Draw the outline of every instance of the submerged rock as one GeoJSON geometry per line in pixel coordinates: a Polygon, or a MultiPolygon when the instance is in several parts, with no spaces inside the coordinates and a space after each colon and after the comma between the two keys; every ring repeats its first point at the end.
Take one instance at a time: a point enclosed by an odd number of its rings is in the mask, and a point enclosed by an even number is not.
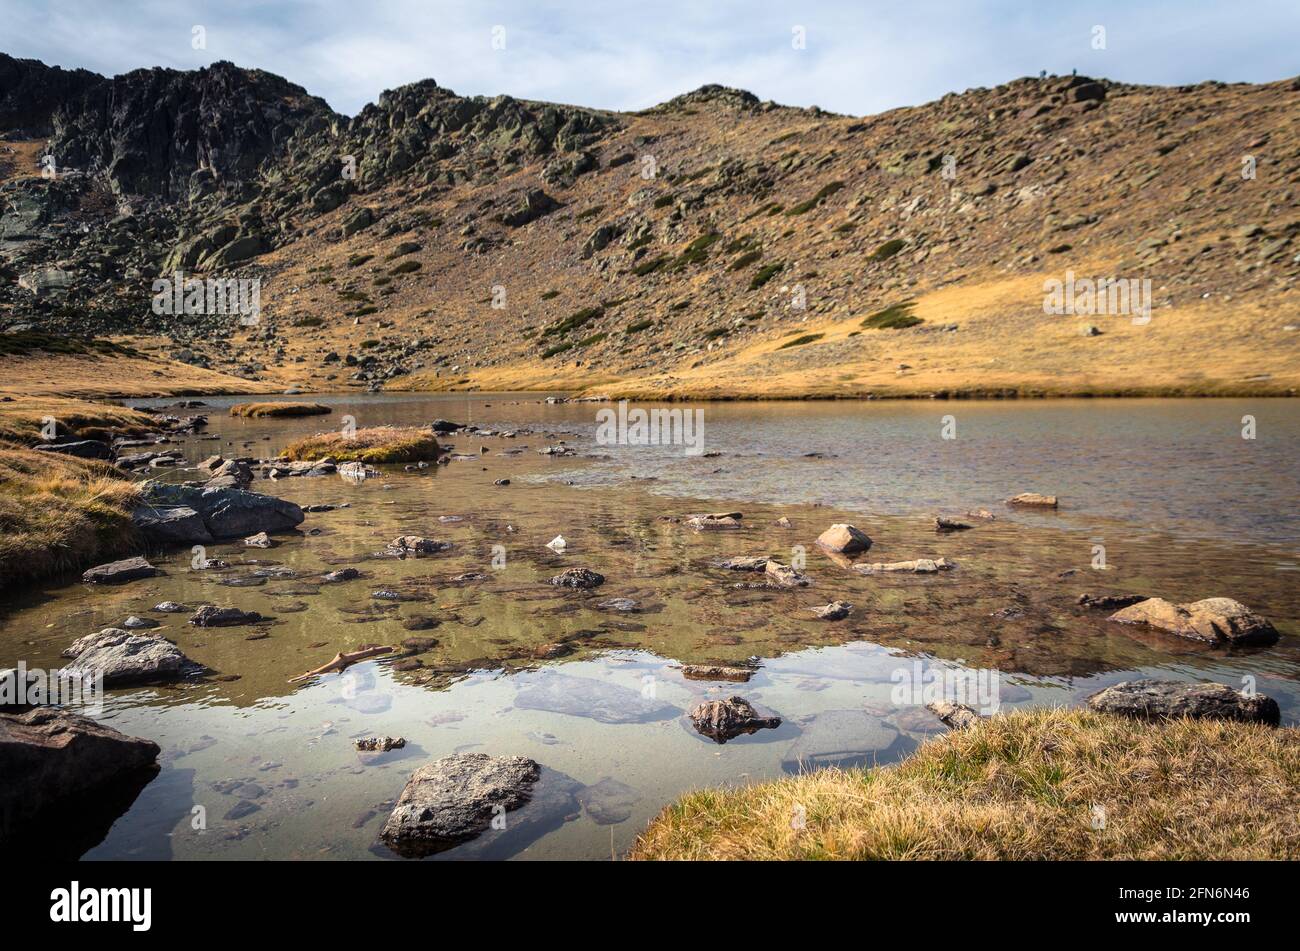
{"type": "Polygon", "coordinates": [[[854,570],[864,574],[888,573],[894,572],[930,573],[954,569],[956,564],[941,557],[937,559],[919,559],[907,561],[888,563],[859,564],[854,566],[854,570]]]}
{"type": "Polygon", "coordinates": [[[598,825],[611,825],[623,822],[631,817],[633,809],[643,798],[637,790],[608,776],[592,785],[585,787],[577,793],[576,799],[586,812],[589,818],[598,825]]]}
{"type": "Polygon", "coordinates": [[[86,570],[82,576],[83,582],[101,584],[118,584],[158,575],[158,569],[142,557],[134,557],[100,565],[86,570]]]}
{"type": "Polygon", "coordinates": [[[583,567],[575,567],[566,570],[551,578],[548,583],[557,586],[568,587],[576,589],[591,589],[603,584],[606,580],[604,576],[590,569],[583,567]]]}
{"type": "Polygon", "coordinates": [[[736,571],[764,571],[770,559],[764,556],[740,556],[727,559],[717,564],[719,568],[736,571]]]}
{"type": "Polygon", "coordinates": [[[1250,695],[1218,683],[1194,683],[1146,679],[1123,682],[1104,689],[1088,697],[1087,702],[1093,710],[1151,720],[1185,717],[1263,723],[1274,725],[1280,724],[1280,709],[1276,701],[1264,695],[1250,695]]]}
{"type": "Polygon", "coordinates": [[[734,512],[730,513],[709,513],[686,516],[686,524],[697,531],[732,530],[741,528],[742,513],[734,512]]]}
{"type": "Polygon", "coordinates": [[[527,803],[540,776],[540,767],[533,760],[518,756],[493,757],[483,753],[459,753],[442,758],[417,769],[408,781],[381,832],[383,840],[401,855],[416,857],[443,851],[477,836],[491,827],[494,816],[521,808],[527,803]]]}
{"type": "Polygon", "coordinates": [[[1117,623],[1146,625],[1177,636],[1212,643],[1226,643],[1234,645],[1269,645],[1278,641],[1279,633],[1269,621],[1255,614],[1242,604],[1229,598],[1216,597],[1178,605],[1159,598],[1149,598],[1112,614],[1108,619],[1117,623]]]}
{"type": "Polygon", "coordinates": [[[1101,610],[1115,610],[1139,603],[1147,599],[1146,595],[1126,595],[1122,596],[1106,595],[1095,595],[1084,593],[1079,596],[1076,603],[1085,608],[1101,610]]]}
{"type": "Polygon", "coordinates": [[[818,537],[817,544],[831,551],[847,554],[852,554],[868,550],[872,544],[872,540],[863,532],[852,525],[843,523],[838,523],[832,525],[818,537]]]}
{"type": "Polygon", "coordinates": [[[414,553],[418,555],[425,554],[434,554],[447,550],[452,547],[451,543],[440,541],[427,537],[412,535],[403,535],[394,539],[390,546],[395,550],[414,553]]]}
{"type": "Polygon", "coordinates": [[[825,711],[818,714],[813,721],[795,741],[784,756],[782,766],[788,773],[827,766],[847,767],[874,763],[888,754],[898,740],[899,734],[896,728],[877,717],[859,709],[825,711]]]}
{"type": "Polygon", "coordinates": [[[779,717],[762,717],[747,700],[737,695],[726,699],[701,702],[688,714],[697,732],[722,744],[740,735],[751,734],[759,730],[779,727],[782,721],[779,717]]]}
{"type": "Polygon", "coordinates": [[[161,638],[134,634],[119,628],[107,628],[99,632],[82,637],[61,653],[74,661],[71,666],[80,672],[92,675],[102,673],[104,686],[109,687],[172,681],[182,676],[189,660],[175,645],[161,638]]]}
{"type": "Polygon", "coordinates": [[[608,682],[551,671],[543,671],[529,680],[516,697],[515,706],[520,709],[545,711],[581,717],[612,724],[651,722],[670,718],[680,713],[677,708],[630,688],[608,682]]]}

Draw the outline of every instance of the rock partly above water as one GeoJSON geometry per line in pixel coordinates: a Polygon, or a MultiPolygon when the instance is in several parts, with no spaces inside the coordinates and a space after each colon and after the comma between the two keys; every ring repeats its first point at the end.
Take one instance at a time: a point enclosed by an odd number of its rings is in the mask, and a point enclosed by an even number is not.
{"type": "Polygon", "coordinates": [[[900,562],[860,564],[854,566],[854,570],[864,574],[891,573],[896,572],[926,574],[935,573],[956,568],[955,563],[941,557],[937,559],[918,559],[900,562]]]}
{"type": "Polygon", "coordinates": [[[443,851],[477,836],[490,828],[495,816],[521,808],[527,803],[540,776],[540,768],[536,762],[520,756],[493,757],[483,753],[460,753],[442,758],[417,769],[408,781],[381,832],[383,840],[398,853],[410,858],[443,851]]]}
{"type": "Polygon", "coordinates": [[[144,485],[140,503],[132,513],[133,521],[149,541],[161,544],[205,544],[215,539],[243,537],[257,534],[288,531],[297,527],[305,518],[299,505],[279,498],[230,487],[200,487],[150,482],[144,485]]]}
{"type": "Polygon", "coordinates": [[[1006,504],[1010,506],[1050,508],[1054,509],[1058,508],[1058,498],[1054,496],[1044,495],[1036,493],[1021,493],[1006,500],[1006,504]]]}
{"type": "Polygon", "coordinates": [[[818,537],[817,544],[831,551],[847,554],[852,554],[868,550],[872,544],[872,540],[863,532],[852,525],[840,523],[832,525],[818,537]]]}
{"type": "Polygon", "coordinates": [[[568,569],[549,579],[549,583],[556,586],[578,589],[589,589],[594,588],[604,583],[605,577],[597,572],[582,566],[568,569]]]}
{"type": "Polygon", "coordinates": [[[1144,625],[1181,637],[1212,643],[1225,643],[1235,645],[1271,645],[1279,639],[1279,633],[1269,621],[1255,614],[1240,602],[1227,598],[1216,597],[1178,605],[1159,598],[1149,598],[1112,614],[1109,619],[1118,623],[1144,625]]]}
{"type": "Polygon", "coordinates": [[[134,557],[97,566],[86,570],[82,576],[83,582],[101,584],[118,584],[158,575],[158,569],[142,557],[134,557]]]}
{"type": "Polygon", "coordinates": [[[182,676],[190,662],[177,646],[161,638],[134,634],[127,630],[116,628],[108,628],[79,639],[63,652],[63,656],[72,659],[71,667],[81,672],[93,675],[102,672],[104,687],[111,687],[172,681],[182,676]]]}
{"type": "Polygon", "coordinates": [[[1093,710],[1152,720],[1177,718],[1212,719],[1267,723],[1275,726],[1280,723],[1280,710],[1276,701],[1264,695],[1251,695],[1217,683],[1194,683],[1148,679],[1118,683],[1090,696],[1087,702],[1093,710]]]}
{"type": "Polygon", "coordinates": [[[262,615],[254,611],[247,612],[233,607],[219,607],[211,605],[204,605],[189,620],[190,624],[201,627],[235,626],[255,623],[263,620],[262,615]]]}
{"type": "Polygon", "coordinates": [[[45,707],[18,714],[0,714],[0,820],[0,847],[24,830],[33,839],[32,828],[37,826],[46,843],[45,858],[53,857],[57,851],[49,848],[51,838],[74,842],[72,858],[94,842],[132,801],[151,774],[143,775],[155,761],[161,749],[151,741],[128,736],[85,717],[60,709],[45,707]]]}
{"type": "Polygon", "coordinates": [[[741,735],[750,734],[762,729],[773,729],[781,725],[780,717],[767,717],[760,715],[748,701],[738,695],[725,699],[702,702],[690,711],[689,717],[698,733],[713,739],[720,744],[741,735]]]}
{"type": "Polygon", "coordinates": [[[685,679],[698,680],[716,680],[734,682],[748,682],[756,671],[752,668],[748,668],[716,665],[694,665],[688,664],[681,667],[685,679]]]}

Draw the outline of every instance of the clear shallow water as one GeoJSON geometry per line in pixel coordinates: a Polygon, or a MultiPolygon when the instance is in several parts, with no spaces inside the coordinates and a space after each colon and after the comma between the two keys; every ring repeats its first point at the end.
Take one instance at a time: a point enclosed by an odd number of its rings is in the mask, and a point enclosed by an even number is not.
{"type": "Polygon", "coordinates": [[[70,580],[9,600],[0,619],[0,665],[53,666],[72,639],[141,613],[215,674],[174,687],[111,691],[104,717],[122,731],[158,741],[164,768],[88,858],[393,857],[376,840],[384,816],[415,766],[459,749],[528,756],[595,792],[541,834],[496,850],[488,837],[443,855],[607,858],[626,849],[647,820],[686,788],[751,781],[791,772],[802,756],[893,762],[939,728],[928,713],[894,698],[894,675],[913,666],[997,672],[1002,706],[1067,703],[1136,673],[1239,683],[1247,675],[1282,704],[1286,723],[1300,718],[1300,598],[1295,587],[1297,404],[1279,401],[1001,403],[705,404],[705,448],[722,456],[687,459],[678,447],[595,446],[596,404],[547,405],[528,395],[322,397],[337,406],[333,417],[278,421],[239,421],[221,415],[232,400],[207,399],[216,441],[181,441],[191,462],[216,452],[271,455],[297,435],[338,425],[346,412],[361,426],[449,419],[537,431],[514,439],[453,437],[456,451],[475,457],[415,474],[390,466],[382,478],[352,486],[335,477],[254,483],[301,503],[348,502],[350,507],[313,516],[271,551],[212,545],[208,554],[233,563],[230,572],[191,572],[188,551],[154,558],[167,576],[97,591],[70,580]],[[1177,600],[1232,595],[1272,619],[1285,636],[1275,648],[1228,653],[1112,626],[1073,605],[1081,591],[1154,594],[1177,600]],[[875,539],[869,561],[945,555],[961,566],[944,576],[857,576],[811,546],[825,525],[850,519],[875,539]],[[435,617],[438,645],[405,670],[383,659],[297,686],[287,680],[363,643],[398,643],[413,615],[435,617]],[[739,694],[784,718],[782,727],[718,745],[693,733],[683,714],[701,699],[739,694]],[[793,592],[735,589],[751,577],[713,567],[716,559],[743,554],[790,555],[803,544],[814,586],[793,592]],[[274,617],[266,627],[200,630],[148,609],[164,600],[235,605],[274,617]],[[680,663],[741,662],[755,656],[763,666],[747,685],[685,680],[680,663]],[[411,532],[452,541],[450,553],[403,562],[373,557],[394,536],[411,532]],[[699,534],[659,516],[720,508],[743,510],[744,530],[699,534]],[[556,591],[544,579],[573,564],[597,568],[609,581],[592,594],[556,591]],[[935,536],[930,517],[985,507],[1000,517],[959,535],[935,536]],[[1002,508],[1000,499],[1025,489],[1061,494],[1062,512],[1047,516],[1002,508]],[[648,692],[663,710],[632,722],[603,722],[592,714],[648,692]],[[353,750],[355,736],[404,735],[407,749],[377,756],[353,750]],[[847,621],[819,622],[807,610],[838,597],[856,605],[847,621]],[[360,567],[365,577],[341,586],[317,586],[312,578],[341,564],[360,567]],[[229,586],[270,562],[297,575],[248,587],[229,586]],[[538,710],[539,687],[564,676],[553,696],[589,699],[538,710]],[[564,438],[580,456],[548,459],[535,450],[564,438]],[[640,611],[624,614],[598,606],[616,596],[637,599],[640,611]],[[536,648],[566,640],[573,654],[536,661],[536,648]],[[1240,417],[1254,413],[1260,438],[1241,447],[1240,417]],[[939,439],[940,417],[956,416],[958,440],[939,439]],[[1106,546],[1108,571],[1090,568],[1096,539],[1106,546]],[[381,587],[412,598],[396,605],[370,598],[381,587]],[[544,545],[562,532],[570,548],[559,556],[544,545]],[[206,830],[193,829],[194,806],[206,809],[206,830]],[[505,567],[492,567],[495,545],[505,546],[505,567]],[[487,577],[471,583],[451,580],[471,570],[487,577]]]}

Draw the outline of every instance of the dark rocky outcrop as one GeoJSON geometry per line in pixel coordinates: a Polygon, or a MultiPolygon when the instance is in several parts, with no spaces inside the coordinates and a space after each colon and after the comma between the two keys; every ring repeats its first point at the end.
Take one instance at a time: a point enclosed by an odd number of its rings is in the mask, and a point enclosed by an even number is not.
{"type": "Polygon", "coordinates": [[[305,519],[301,507],[279,498],[230,487],[197,487],[155,482],[148,482],[143,488],[140,502],[131,518],[147,539],[155,543],[203,544],[215,539],[244,537],[261,532],[285,532],[297,527],[305,519]]]}
{"type": "Polygon", "coordinates": [[[161,749],[153,741],[130,737],[90,719],[61,709],[44,707],[17,714],[0,713],[0,823],[0,848],[9,853],[20,846],[37,847],[44,858],[75,858],[102,839],[112,822],[121,815],[156,772],[154,764],[161,749]]]}
{"type": "Polygon", "coordinates": [[[1180,718],[1231,720],[1276,725],[1280,723],[1280,708],[1274,699],[1258,694],[1248,694],[1218,683],[1194,683],[1145,679],[1120,683],[1104,689],[1088,697],[1088,705],[1094,710],[1142,719],[1154,720],[1180,718]]]}

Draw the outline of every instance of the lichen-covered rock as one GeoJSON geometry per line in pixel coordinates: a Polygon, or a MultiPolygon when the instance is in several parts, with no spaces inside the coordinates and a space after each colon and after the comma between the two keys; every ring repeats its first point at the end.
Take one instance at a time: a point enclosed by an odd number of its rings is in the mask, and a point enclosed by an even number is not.
{"type": "Polygon", "coordinates": [[[1216,597],[1178,605],[1157,597],[1146,599],[1112,614],[1108,620],[1125,624],[1145,625],[1181,637],[1212,643],[1225,643],[1235,645],[1268,645],[1276,642],[1280,635],[1269,621],[1253,613],[1244,604],[1228,598],[1216,597]]]}
{"type": "Polygon", "coordinates": [[[1275,700],[1260,694],[1248,694],[1218,683],[1196,683],[1145,679],[1120,683],[1104,689],[1088,697],[1088,705],[1094,710],[1150,720],[1178,718],[1211,719],[1257,722],[1276,725],[1280,722],[1280,708],[1275,700]]]}
{"type": "Polygon", "coordinates": [[[116,628],[107,628],[96,633],[80,638],[63,651],[63,656],[73,659],[70,667],[81,673],[92,676],[102,673],[104,687],[111,687],[172,681],[181,677],[190,662],[177,646],[161,638],[134,634],[127,630],[116,628]]]}
{"type": "Polygon", "coordinates": [[[399,854],[415,857],[443,851],[477,836],[489,829],[495,816],[521,808],[528,802],[540,774],[539,764],[522,756],[493,757],[483,753],[459,753],[442,758],[417,769],[407,783],[381,831],[383,840],[399,854]]]}
{"type": "Polygon", "coordinates": [[[690,711],[689,716],[697,732],[714,740],[720,744],[741,735],[754,733],[761,729],[770,729],[779,727],[782,721],[779,717],[767,717],[760,715],[748,701],[738,695],[725,699],[702,702],[690,711]]]}

